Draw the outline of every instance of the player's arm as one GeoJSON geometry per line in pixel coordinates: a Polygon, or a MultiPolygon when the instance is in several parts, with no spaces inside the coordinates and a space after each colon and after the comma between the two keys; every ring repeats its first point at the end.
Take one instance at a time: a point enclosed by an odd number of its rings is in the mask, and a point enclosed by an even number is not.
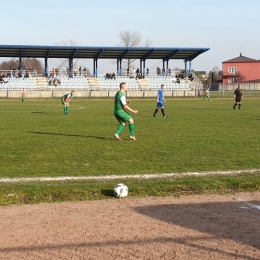
{"type": "Polygon", "coordinates": [[[123,108],[126,112],[127,111],[137,114],[135,113],[138,113],[138,110],[134,110],[129,107],[128,105],[124,105],[123,108]]]}
{"type": "Polygon", "coordinates": [[[125,96],[123,96],[122,98],[121,96],[121,100],[122,108],[125,110],[123,111],[128,111],[133,113],[137,113],[139,111],[131,109],[127,104],[127,102],[125,96]]]}

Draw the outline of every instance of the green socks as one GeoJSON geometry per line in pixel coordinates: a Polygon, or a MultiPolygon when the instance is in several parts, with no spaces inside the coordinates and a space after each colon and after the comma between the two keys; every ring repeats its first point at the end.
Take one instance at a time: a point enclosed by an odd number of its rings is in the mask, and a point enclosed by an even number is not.
{"type": "Polygon", "coordinates": [[[69,107],[64,107],[64,114],[69,114],[69,107]]]}
{"type": "Polygon", "coordinates": [[[133,123],[131,124],[129,124],[130,135],[133,137],[135,136],[135,127],[133,123]]]}
{"type": "Polygon", "coordinates": [[[116,134],[120,135],[120,134],[123,130],[125,126],[122,124],[120,124],[117,129],[116,134]]]}

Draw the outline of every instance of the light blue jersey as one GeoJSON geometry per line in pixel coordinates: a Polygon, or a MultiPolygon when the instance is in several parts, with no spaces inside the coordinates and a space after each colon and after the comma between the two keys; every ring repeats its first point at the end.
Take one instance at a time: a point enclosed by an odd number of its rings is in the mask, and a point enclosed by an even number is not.
{"type": "Polygon", "coordinates": [[[158,108],[160,108],[164,107],[164,90],[160,89],[158,92],[157,105],[158,108]]]}

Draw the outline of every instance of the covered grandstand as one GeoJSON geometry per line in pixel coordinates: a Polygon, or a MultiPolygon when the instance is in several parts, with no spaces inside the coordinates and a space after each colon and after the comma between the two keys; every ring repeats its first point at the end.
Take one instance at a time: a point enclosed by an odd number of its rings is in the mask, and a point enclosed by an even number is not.
{"type": "Polygon", "coordinates": [[[167,90],[193,90],[198,88],[200,82],[196,80],[196,77],[188,78],[188,73],[192,73],[191,66],[191,62],[201,54],[209,50],[209,48],[185,48],[173,47],[169,48],[155,47],[95,47],[73,46],[43,46],[21,45],[0,45],[0,57],[19,58],[19,66],[18,70],[21,76],[15,77],[13,71],[1,71],[1,73],[10,76],[3,79],[0,85],[1,90],[31,90],[35,89],[50,90],[76,89],[90,91],[109,90],[117,90],[120,82],[125,81],[127,82],[130,90],[137,91],[152,91],[158,88],[159,85],[164,84],[167,90]],[[24,78],[25,72],[22,67],[22,58],[43,58],[45,62],[45,75],[41,76],[31,72],[29,73],[29,77],[24,78]],[[48,67],[48,59],[53,58],[64,58],[69,60],[69,67],[67,71],[60,71],[54,74],[56,81],[50,83],[50,71],[48,67]],[[107,79],[105,76],[98,73],[98,63],[105,59],[116,60],[116,76],[112,79],[107,79]],[[91,59],[93,62],[93,72],[91,76],[83,73],[74,74],[73,59],[91,59]],[[131,59],[140,60],[140,75],[143,77],[124,72],[122,66],[122,61],[131,59]],[[146,60],[161,60],[163,64],[163,69],[166,73],[160,74],[146,73],[146,60]],[[169,60],[184,60],[183,77],[178,78],[175,71],[169,72],[169,60]]]}

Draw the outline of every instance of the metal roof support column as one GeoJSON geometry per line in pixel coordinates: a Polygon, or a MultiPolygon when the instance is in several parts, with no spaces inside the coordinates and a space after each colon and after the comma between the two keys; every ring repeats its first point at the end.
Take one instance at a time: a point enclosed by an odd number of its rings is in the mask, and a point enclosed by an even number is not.
{"type": "Polygon", "coordinates": [[[117,59],[117,70],[116,73],[118,77],[120,74],[119,61],[119,59],[117,59]]]}
{"type": "Polygon", "coordinates": [[[94,72],[95,77],[98,77],[98,60],[100,56],[104,50],[104,49],[103,47],[95,57],[94,59],[96,60],[94,62],[95,66],[94,64],[95,70],[94,68],[95,74],[94,72]]]}
{"type": "Polygon", "coordinates": [[[93,60],[93,72],[92,76],[95,77],[95,57],[93,60]]]}
{"type": "Polygon", "coordinates": [[[122,59],[119,59],[119,76],[122,76],[122,59]]]}
{"type": "Polygon", "coordinates": [[[74,74],[73,73],[73,58],[69,58],[69,69],[70,73],[74,74]]]}
{"type": "Polygon", "coordinates": [[[190,59],[189,64],[189,72],[191,72],[192,64],[191,66],[192,61],[190,59]]]}
{"type": "Polygon", "coordinates": [[[96,71],[95,77],[98,77],[98,59],[96,59],[96,67],[95,71],[96,71]]]}
{"type": "MultiPolygon", "coordinates": [[[[165,59],[163,59],[163,69],[165,69],[165,59]]],[[[163,73],[162,76],[164,76],[163,73]]],[[[162,71],[161,70],[161,72],[162,72],[162,71]]]]}
{"type": "Polygon", "coordinates": [[[142,59],[140,59],[140,70],[139,71],[142,76],[142,59]]]}
{"type": "Polygon", "coordinates": [[[45,76],[48,77],[49,77],[48,68],[48,60],[46,56],[45,59],[45,76]]]}
{"type": "Polygon", "coordinates": [[[93,77],[97,77],[97,60],[98,59],[94,58],[93,63],[93,77]]]}
{"type": "Polygon", "coordinates": [[[48,66],[48,59],[50,51],[50,49],[49,47],[45,57],[45,76],[48,77],[49,77],[48,66]]]}
{"type": "Polygon", "coordinates": [[[166,60],[166,78],[168,75],[169,68],[168,63],[170,61],[166,60]]]}
{"type": "Polygon", "coordinates": [[[19,70],[22,74],[22,57],[23,47],[21,47],[20,50],[19,63],[19,70]]]}
{"type": "Polygon", "coordinates": [[[188,74],[187,71],[187,60],[185,60],[185,76],[186,78],[188,74]]]}
{"type": "Polygon", "coordinates": [[[146,76],[145,64],[145,60],[143,60],[143,74],[142,74],[145,78],[146,76]]]}

